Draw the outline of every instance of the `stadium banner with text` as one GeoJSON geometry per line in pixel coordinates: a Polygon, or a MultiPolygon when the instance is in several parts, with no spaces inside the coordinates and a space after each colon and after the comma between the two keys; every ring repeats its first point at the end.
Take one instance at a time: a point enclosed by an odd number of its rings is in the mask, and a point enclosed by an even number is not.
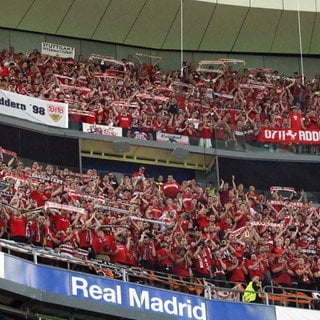
{"type": "Polygon", "coordinates": [[[0,251],[0,286],[2,280],[7,283],[23,286],[27,286],[26,295],[33,289],[33,300],[37,296],[37,300],[46,301],[47,297],[59,297],[60,303],[66,306],[76,304],[86,311],[93,308],[100,313],[118,315],[131,315],[131,319],[158,319],[165,320],[169,319],[186,320],[233,320],[236,313],[239,319],[254,320],[275,320],[275,308],[271,306],[211,300],[200,297],[138,284],[111,279],[100,276],[89,275],[59,268],[37,264],[5,254],[0,251]],[[39,296],[34,291],[39,292],[39,296]]]}
{"type": "Polygon", "coordinates": [[[262,128],[261,129],[258,137],[258,141],[262,143],[274,143],[293,144],[291,143],[298,144],[320,144],[320,130],[302,130],[284,129],[262,128]]]}
{"type": "Polygon", "coordinates": [[[184,145],[188,145],[190,144],[189,139],[189,137],[187,136],[175,134],[170,134],[161,132],[157,132],[156,135],[156,140],[159,142],[163,142],[176,143],[184,145]]]}
{"type": "Polygon", "coordinates": [[[75,57],[75,48],[58,44],[55,44],[47,42],[42,42],[41,45],[41,54],[46,55],[53,56],[61,58],[70,58],[74,59],[75,57]]]}
{"type": "Polygon", "coordinates": [[[11,92],[10,91],[0,90],[0,114],[12,116],[17,118],[51,126],[64,128],[68,128],[68,104],[64,103],[43,100],[11,92]]]}
{"type": "Polygon", "coordinates": [[[122,129],[121,127],[117,127],[101,125],[96,124],[82,123],[83,132],[92,133],[110,136],[116,136],[121,137],[122,135],[122,129]]]}

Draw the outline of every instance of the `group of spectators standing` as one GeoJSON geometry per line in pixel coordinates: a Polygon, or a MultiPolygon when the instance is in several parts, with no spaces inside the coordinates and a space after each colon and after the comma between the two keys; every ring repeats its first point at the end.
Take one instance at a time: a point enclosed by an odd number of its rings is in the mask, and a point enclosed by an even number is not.
{"type": "MultiPolygon", "coordinates": [[[[94,258],[98,260],[126,266],[137,266],[188,278],[195,276],[225,285],[257,279],[264,285],[272,284],[316,290],[320,288],[320,226],[319,211],[312,202],[306,202],[302,191],[299,196],[293,191],[285,198],[279,190],[274,190],[269,197],[256,192],[255,187],[236,183],[235,176],[228,182],[221,180],[220,186],[202,186],[195,180],[177,182],[172,175],[154,177],[141,166],[129,176],[111,173],[101,176],[92,168],[84,174],[55,168],[51,165],[41,166],[36,160],[29,167],[16,156],[6,163],[2,158],[0,166],[0,205],[1,209],[0,234],[2,238],[49,248],[67,256],[76,256],[86,259],[94,258]]],[[[278,76],[277,72],[263,69],[236,69],[227,63],[222,72],[200,72],[191,64],[186,62],[183,69],[167,73],[163,72],[158,64],[142,63],[129,56],[121,62],[111,59],[97,61],[80,56],[77,60],[45,56],[35,49],[29,54],[16,53],[11,49],[1,51],[0,89],[48,100],[69,103],[70,121],[74,123],[85,121],[97,124],[121,127],[125,136],[142,139],[156,139],[156,132],[187,135],[191,142],[212,148],[214,141],[223,146],[255,142],[261,127],[302,129],[319,128],[319,75],[311,80],[302,78],[296,73],[289,79],[278,76]]],[[[291,145],[292,151],[318,153],[318,146],[291,145]]]]}
{"type": "Polygon", "coordinates": [[[52,165],[41,166],[36,160],[28,167],[16,156],[8,161],[2,161],[0,175],[1,186],[0,197],[0,234],[1,238],[48,248],[66,256],[93,259],[126,267],[136,267],[168,273],[184,278],[198,277],[225,286],[236,283],[246,283],[255,277],[265,285],[277,285],[314,290],[320,289],[320,226],[319,211],[313,203],[305,201],[306,196],[303,191],[297,193],[289,188],[288,196],[284,196],[279,189],[273,189],[270,197],[256,191],[254,186],[246,186],[237,182],[234,176],[229,182],[222,180],[219,186],[202,186],[195,180],[177,182],[172,175],[154,177],[142,165],[129,175],[110,173],[101,176],[92,168],[83,175],[66,169],[54,169],[52,165]]]}
{"type": "MultiPolygon", "coordinates": [[[[69,103],[69,112],[70,128],[81,130],[81,122],[122,128],[122,134],[131,138],[155,140],[157,132],[187,136],[191,144],[209,147],[215,146],[221,148],[245,148],[246,143],[262,145],[257,140],[261,128],[319,129],[320,92],[318,75],[313,79],[302,78],[297,72],[290,78],[280,77],[277,72],[267,69],[248,69],[241,65],[241,70],[234,64],[226,62],[215,71],[214,67],[200,70],[187,61],[182,69],[166,73],[160,68],[159,59],[152,63],[152,58],[145,58],[146,62],[131,55],[119,61],[112,58],[95,56],[89,60],[80,55],[77,59],[65,59],[42,55],[36,48],[30,54],[16,53],[12,47],[1,52],[0,89],[7,90],[42,99],[69,103]]],[[[318,145],[282,145],[270,143],[270,150],[287,149],[297,153],[306,152],[315,154],[319,152],[318,145]]]]}

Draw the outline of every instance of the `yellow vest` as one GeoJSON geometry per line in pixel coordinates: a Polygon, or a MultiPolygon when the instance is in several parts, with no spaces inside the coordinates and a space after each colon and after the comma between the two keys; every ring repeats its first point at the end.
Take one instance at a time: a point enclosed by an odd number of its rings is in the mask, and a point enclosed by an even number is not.
{"type": "Polygon", "coordinates": [[[257,293],[255,291],[253,287],[253,283],[254,282],[250,281],[246,288],[244,292],[244,301],[247,302],[251,302],[256,300],[257,293]]]}

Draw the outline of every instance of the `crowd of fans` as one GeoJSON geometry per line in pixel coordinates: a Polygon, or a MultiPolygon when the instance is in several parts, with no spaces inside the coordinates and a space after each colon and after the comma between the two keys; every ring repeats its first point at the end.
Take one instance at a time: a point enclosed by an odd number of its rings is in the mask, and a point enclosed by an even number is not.
{"type": "MultiPolygon", "coordinates": [[[[194,276],[227,283],[247,282],[257,276],[264,286],[272,284],[316,290],[320,289],[320,226],[319,211],[313,203],[305,201],[304,193],[297,194],[293,189],[285,197],[277,188],[268,197],[255,191],[255,187],[237,183],[235,176],[228,182],[221,180],[220,186],[202,186],[195,180],[176,182],[173,175],[153,177],[143,165],[130,175],[119,176],[111,172],[101,177],[93,168],[84,174],[56,169],[51,165],[41,166],[35,160],[29,168],[16,156],[9,161],[1,160],[0,223],[0,234],[2,238],[49,248],[67,256],[77,255],[85,259],[95,258],[100,261],[155,270],[187,278],[194,276]]],[[[302,79],[297,73],[288,79],[268,70],[235,70],[232,65],[225,65],[222,72],[200,72],[187,62],[183,69],[167,73],[162,72],[158,64],[142,63],[129,56],[120,62],[112,59],[64,59],[41,55],[36,49],[28,55],[17,53],[11,48],[1,52],[0,88],[38,98],[69,103],[71,123],[87,122],[123,128],[123,135],[135,138],[155,139],[156,131],[189,136],[190,141],[212,148],[212,141],[220,141],[222,146],[235,143],[240,145],[248,141],[254,143],[261,126],[276,127],[319,128],[319,76],[312,80],[302,79]]],[[[292,151],[318,153],[318,145],[312,145],[307,149],[300,145],[292,145],[292,151]]]]}
{"type": "MultiPolygon", "coordinates": [[[[246,143],[255,144],[261,128],[319,129],[319,111],[320,103],[318,74],[314,79],[302,78],[296,71],[290,78],[279,76],[278,72],[267,69],[248,69],[241,65],[225,62],[216,66],[212,64],[205,69],[196,67],[186,61],[182,69],[169,72],[161,70],[159,59],[146,58],[129,56],[119,61],[113,58],[94,55],[87,59],[80,55],[77,59],[65,59],[43,55],[35,48],[30,54],[16,53],[12,47],[1,52],[0,89],[7,90],[43,99],[69,103],[70,128],[81,130],[81,122],[110,126],[121,127],[124,136],[140,139],[156,139],[157,132],[187,136],[192,144],[208,147],[216,146],[220,147],[243,148],[246,143]]],[[[319,149],[317,144],[307,146],[291,144],[284,145],[270,144],[270,151],[282,148],[299,153],[304,152],[317,154],[319,149]]]]}
{"type": "Polygon", "coordinates": [[[0,237],[44,248],[48,248],[64,256],[85,259],[93,259],[126,267],[137,267],[171,274],[187,279],[199,277],[226,287],[233,283],[246,283],[257,276],[264,286],[272,285],[314,290],[320,290],[320,226],[319,211],[313,203],[305,201],[306,197],[303,191],[297,193],[291,188],[274,188],[269,196],[256,192],[255,186],[246,186],[237,182],[234,176],[230,182],[221,180],[220,186],[202,186],[194,180],[177,182],[172,175],[153,177],[142,165],[130,175],[121,176],[111,172],[101,177],[93,168],[83,174],[64,169],[54,169],[52,165],[41,166],[35,160],[29,168],[17,156],[8,161],[1,161],[0,237]]]}

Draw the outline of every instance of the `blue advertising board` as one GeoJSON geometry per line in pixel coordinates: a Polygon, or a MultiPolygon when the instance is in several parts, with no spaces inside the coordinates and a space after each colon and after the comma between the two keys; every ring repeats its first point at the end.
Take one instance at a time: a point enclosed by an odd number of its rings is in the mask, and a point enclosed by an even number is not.
{"type": "Polygon", "coordinates": [[[222,301],[205,299],[205,298],[157,288],[82,273],[36,264],[9,256],[0,253],[1,260],[0,269],[0,278],[10,281],[16,284],[38,290],[43,293],[47,293],[56,295],[60,297],[67,297],[72,298],[79,302],[79,306],[85,306],[84,302],[96,304],[97,310],[104,312],[116,312],[116,310],[125,310],[127,314],[133,314],[133,319],[137,319],[135,315],[143,313],[145,319],[152,319],[153,316],[160,316],[164,319],[191,320],[233,320],[236,314],[239,319],[254,320],[276,320],[274,307],[262,305],[249,304],[238,302],[226,302],[222,301]]]}

